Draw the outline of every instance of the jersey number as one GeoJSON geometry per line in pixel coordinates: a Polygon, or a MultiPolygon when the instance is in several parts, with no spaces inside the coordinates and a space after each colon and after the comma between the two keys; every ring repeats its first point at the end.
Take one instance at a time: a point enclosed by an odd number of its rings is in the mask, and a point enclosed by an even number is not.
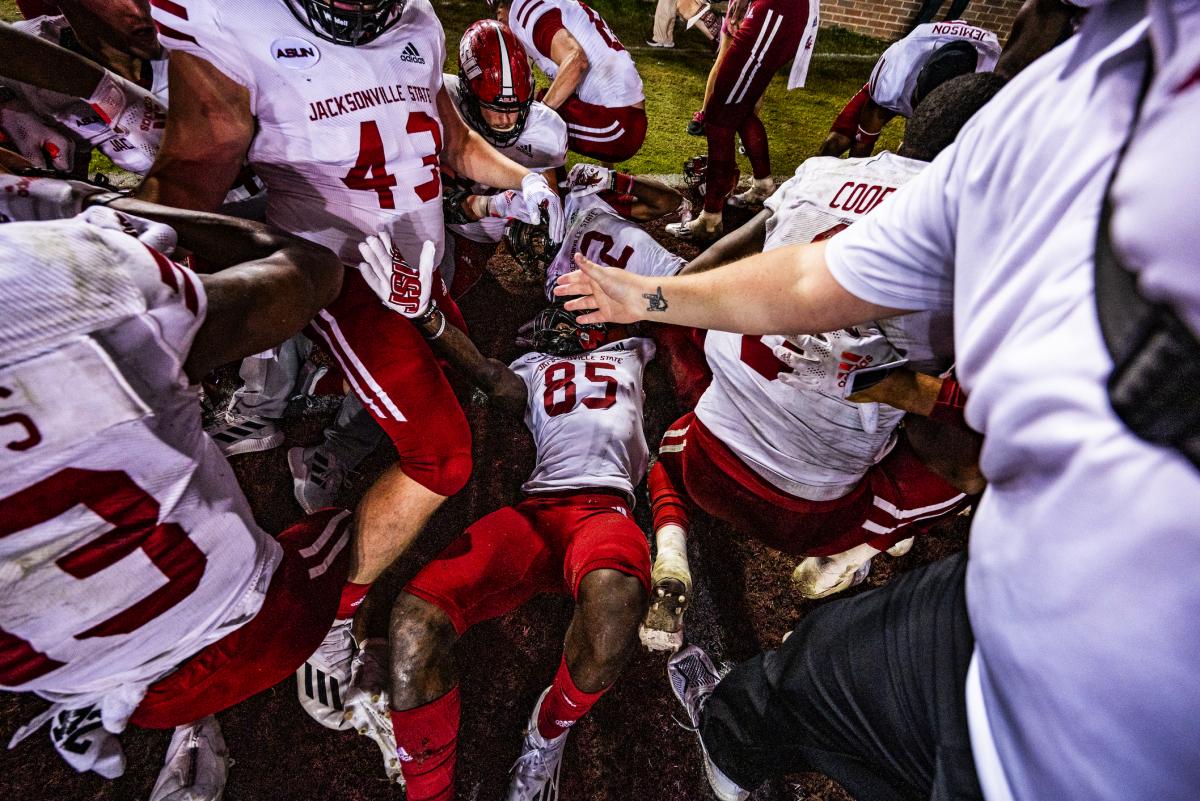
{"type": "MultiPolygon", "coordinates": [[[[206,568],[207,558],[178,524],[159,522],[160,504],[123,472],[66,468],[0,501],[0,539],[42,524],[82,504],[114,528],[55,560],[60,570],[77,579],[86,579],[114,566],[139,550],[168,580],[141,600],[73,637],[78,640],[129,634],[183,601],[197,588],[206,568]]],[[[28,642],[0,628],[0,685],[17,686],[46,674],[64,664],[35,650],[28,642]]],[[[103,597],[92,599],[97,606],[104,603],[103,597]]]]}
{"type": "MultiPolygon", "coordinates": [[[[356,163],[342,180],[349,189],[373,191],[377,193],[380,209],[395,209],[395,199],[392,190],[397,184],[397,177],[387,172],[387,159],[378,125],[375,121],[363,121],[360,127],[359,153],[356,163]]],[[[426,132],[432,135],[434,148],[432,153],[421,158],[423,165],[431,167],[431,179],[412,188],[423,203],[441,195],[441,185],[438,158],[442,145],[440,125],[425,112],[418,111],[409,113],[406,131],[411,135],[426,132]]]]}
{"type": "MultiPolygon", "coordinates": [[[[543,396],[544,407],[550,418],[573,411],[577,405],[576,370],[576,362],[559,362],[550,366],[546,372],[546,384],[543,396]]],[[[601,410],[610,408],[616,403],[617,381],[614,376],[602,374],[608,370],[615,370],[615,365],[607,362],[583,362],[585,379],[595,385],[604,386],[604,393],[602,397],[585,397],[582,402],[586,408],[601,410]]]]}
{"type": "Polygon", "coordinates": [[[629,244],[624,247],[619,257],[613,259],[611,251],[615,244],[613,238],[609,235],[589,230],[581,240],[580,250],[587,254],[590,245],[594,242],[599,243],[601,247],[597,255],[593,260],[615,268],[626,269],[629,260],[635,251],[629,244]]]}
{"type": "Polygon", "coordinates": [[[591,21],[596,29],[599,35],[612,50],[620,52],[626,50],[625,49],[609,28],[606,23],[595,11],[582,1],[578,3],[591,21]]]}

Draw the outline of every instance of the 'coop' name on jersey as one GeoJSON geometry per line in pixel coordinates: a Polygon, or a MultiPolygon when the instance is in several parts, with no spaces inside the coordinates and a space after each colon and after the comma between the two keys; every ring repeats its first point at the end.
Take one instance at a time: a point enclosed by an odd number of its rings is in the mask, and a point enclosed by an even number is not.
{"type": "Polygon", "coordinates": [[[429,87],[408,85],[386,85],[351,92],[310,103],[309,121],[331,118],[373,107],[409,101],[414,102],[434,103],[434,95],[429,87]]]}

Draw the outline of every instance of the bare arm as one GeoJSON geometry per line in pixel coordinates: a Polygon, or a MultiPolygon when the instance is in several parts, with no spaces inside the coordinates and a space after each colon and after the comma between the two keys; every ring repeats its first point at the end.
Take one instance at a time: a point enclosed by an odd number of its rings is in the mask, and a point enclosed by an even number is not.
{"type": "Polygon", "coordinates": [[[443,358],[475,385],[485,392],[500,407],[515,414],[524,414],[527,398],[526,384],[509,367],[498,360],[483,356],[467,335],[454,325],[447,322],[440,310],[435,310],[421,328],[435,354],[443,358]]]}
{"type": "Polygon", "coordinates": [[[590,66],[587,56],[579,42],[564,28],[556,32],[552,40],[550,58],[558,65],[558,73],[542,100],[544,104],[553,109],[557,109],[575,92],[590,66]]]}
{"type": "Polygon", "coordinates": [[[871,155],[879,135],[886,124],[897,114],[881,106],[873,100],[868,98],[859,116],[858,130],[854,140],[850,147],[850,157],[863,157],[871,155]]]}
{"type": "Polygon", "coordinates": [[[577,254],[575,262],[581,269],[560,277],[555,296],[583,295],[565,304],[567,309],[591,312],[579,317],[580,322],[631,322],[642,319],[716,330],[754,334],[781,333],[820,333],[906,312],[866,302],[844,289],[830,274],[825,261],[826,242],[775,249],[717,270],[694,275],[665,278],[642,277],[624,270],[599,266],[577,254]]]}
{"type": "Polygon", "coordinates": [[[21,31],[7,23],[0,23],[0,52],[4,52],[4,58],[0,60],[0,76],[16,80],[72,97],[87,98],[94,92],[104,72],[103,67],[87,58],[36,36],[21,31]]]}
{"type": "Polygon", "coordinates": [[[170,106],[165,134],[155,164],[137,193],[138,198],[176,207],[209,211],[217,210],[238,175],[253,137],[255,123],[250,107],[248,90],[226,76],[208,62],[186,53],[174,53],[169,63],[170,106]]]}
{"type": "Polygon", "coordinates": [[[481,136],[466,125],[444,87],[437,94],[437,105],[444,132],[442,159],[456,174],[465,176],[481,184],[498,189],[511,189],[520,188],[522,180],[530,171],[500,153],[488,144],[481,136]]]}
{"type": "Polygon", "coordinates": [[[683,198],[678,191],[664,183],[641,176],[632,176],[632,184],[630,193],[635,199],[631,212],[632,219],[641,222],[653,220],[675,212],[680,208],[683,198]]]}
{"type": "Polygon", "coordinates": [[[734,231],[727,234],[686,265],[679,275],[689,275],[704,272],[763,251],[766,233],[766,223],[773,213],[768,209],[763,209],[752,219],[734,231]]]}

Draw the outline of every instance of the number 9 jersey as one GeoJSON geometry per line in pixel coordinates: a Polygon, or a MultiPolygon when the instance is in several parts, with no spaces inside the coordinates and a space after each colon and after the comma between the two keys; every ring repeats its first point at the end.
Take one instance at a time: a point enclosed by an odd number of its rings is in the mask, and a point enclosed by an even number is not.
{"type": "Polygon", "coordinates": [[[436,105],[446,53],[444,32],[428,0],[408,0],[400,22],[372,42],[355,47],[334,44],[312,34],[281,0],[164,0],[154,3],[153,14],[164,47],[203,59],[248,90],[257,128],[248,153],[249,164],[268,188],[268,222],[331,249],[348,265],[359,262],[357,244],[386,225],[402,253],[415,260],[425,239],[435,242],[439,261],[444,237],[438,155],[442,147],[442,130],[436,105]]]}

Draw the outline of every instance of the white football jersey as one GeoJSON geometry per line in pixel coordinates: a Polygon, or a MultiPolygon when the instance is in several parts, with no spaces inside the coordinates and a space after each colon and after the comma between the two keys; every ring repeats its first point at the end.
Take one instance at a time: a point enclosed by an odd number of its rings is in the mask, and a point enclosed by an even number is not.
{"type": "Polygon", "coordinates": [[[268,190],[267,220],[285,230],[330,248],[348,264],[359,263],[358,245],[366,236],[387,227],[400,252],[415,262],[424,240],[434,241],[440,261],[444,234],[439,156],[444,141],[436,104],[446,54],[444,32],[428,0],[409,0],[399,23],[370,43],[355,47],[334,44],[316,36],[279,0],[182,0],[156,4],[152,10],[164,46],[204,59],[248,90],[257,129],[248,154],[249,164],[268,190]]]}
{"type": "Polygon", "coordinates": [[[202,428],[197,390],[181,369],[206,313],[206,294],[197,276],[124,234],[75,220],[0,225],[0,624],[5,659],[0,660],[0,687],[38,693],[72,708],[99,701],[111,731],[119,731],[149,685],[191,655],[247,622],[259,609],[282,552],[278,544],[259,529],[228,463],[202,428]]]}
{"type": "Polygon", "coordinates": [[[652,339],[633,337],[603,346],[586,354],[564,357],[533,352],[516,360],[510,367],[525,381],[529,395],[525,421],[535,440],[538,458],[533,473],[521,488],[526,494],[592,487],[614,488],[633,498],[633,490],[645,475],[648,465],[648,452],[643,423],[643,369],[656,353],[652,339]]]}
{"type": "Polygon", "coordinates": [[[869,92],[871,99],[881,106],[907,118],[913,115],[912,97],[916,87],[918,75],[935,51],[951,42],[964,41],[974,46],[979,55],[976,72],[992,72],[1002,50],[998,38],[991,31],[957,20],[919,25],[907,36],[891,45],[878,60],[869,81],[869,92]]]}
{"type": "MultiPolygon", "coordinates": [[[[76,145],[80,160],[77,169],[87,172],[87,155],[93,146],[105,153],[118,167],[144,175],[153,163],[166,121],[160,110],[151,103],[142,107],[140,113],[129,118],[137,122],[139,130],[120,133],[112,130],[83,99],[72,97],[8,79],[0,79],[0,85],[22,98],[42,124],[53,123],[54,128],[67,134],[76,145]]],[[[64,16],[44,16],[12,23],[14,28],[61,46],[67,46],[73,35],[64,16]]],[[[167,101],[168,68],[166,57],[150,61],[151,83],[148,93],[165,105],[167,101]]]]}
{"type": "MultiPolygon", "coordinates": [[[[542,172],[559,167],[566,163],[567,143],[567,130],[565,122],[552,110],[540,102],[534,101],[527,116],[525,128],[514,143],[497,149],[502,154],[533,171],[542,172]]],[[[507,220],[500,218],[485,218],[468,224],[447,226],[453,231],[476,242],[500,242],[507,220]]],[[[460,77],[448,73],[443,75],[443,83],[467,125],[471,125],[471,121],[465,111],[465,103],[459,92],[460,77]]],[[[489,194],[497,190],[476,183],[472,188],[472,194],[489,194]]]]}
{"type": "MultiPolygon", "coordinates": [[[[778,489],[808,500],[826,500],[846,494],[889,449],[903,412],[882,404],[856,404],[812,390],[785,385],[777,376],[788,368],[773,355],[772,348],[784,342],[781,336],[748,336],[712,331],[706,335],[705,351],[714,379],[697,404],[696,416],[749,467],[778,489]]],[[[771,210],[764,250],[827,239],[862,217],[926,167],[926,163],[884,152],[864,159],[810,158],[764,204],[771,210]]],[[[910,358],[915,369],[938,373],[952,363],[952,322],[948,315],[925,312],[881,321],[880,327],[898,351],[910,358]]]]}
{"type": "Polygon", "coordinates": [[[537,23],[546,13],[557,10],[567,31],[577,40],[587,56],[589,67],[575,93],[584,102],[608,108],[626,107],[644,101],[643,85],[633,59],[598,13],[580,0],[514,0],[509,9],[508,25],[542,72],[553,80],[557,74],[558,67],[548,53],[543,54],[535,47],[533,35],[537,23]]]}
{"type": "Polygon", "coordinates": [[[639,275],[655,277],[674,276],[686,263],[682,258],[664,248],[637,223],[622,216],[597,193],[573,191],[564,198],[564,212],[567,216],[567,227],[563,244],[547,271],[546,293],[548,299],[554,300],[553,289],[559,276],[575,270],[574,257],[577,252],[598,263],[624,269],[639,275]]]}

